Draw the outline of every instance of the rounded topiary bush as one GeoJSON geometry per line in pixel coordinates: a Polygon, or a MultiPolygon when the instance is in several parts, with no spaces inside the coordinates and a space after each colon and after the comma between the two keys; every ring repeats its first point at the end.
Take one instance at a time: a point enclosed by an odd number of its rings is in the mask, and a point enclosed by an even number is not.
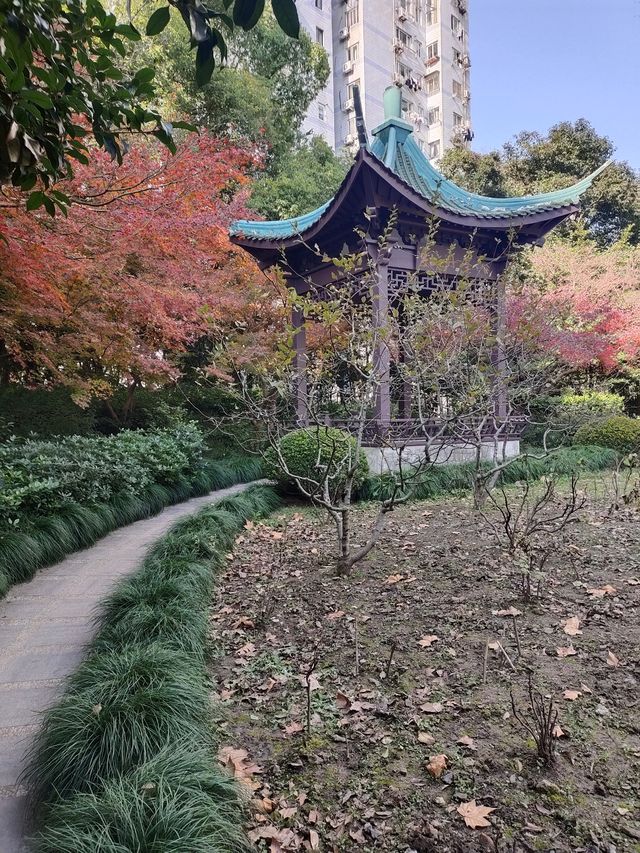
{"type": "Polygon", "coordinates": [[[575,432],[574,443],[584,445],[596,445],[613,449],[626,454],[640,451],[640,420],[621,415],[583,425],[575,432]]]}
{"type": "MultiPolygon", "coordinates": [[[[265,456],[265,475],[276,480],[280,487],[288,491],[297,491],[298,486],[295,477],[309,477],[308,490],[314,493],[320,492],[323,480],[328,476],[332,498],[344,488],[348,474],[356,457],[357,449],[356,439],[347,432],[339,429],[323,426],[315,426],[293,430],[280,440],[277,453],[275,448],[269,448],[265,456]],[[280,455],[285,464],[286,472],[279,460],[280,455]]],[[[355,489],[359,488],[365,481],[370,471],[365,454],[360,450],[353,484],[355,489]]]]}

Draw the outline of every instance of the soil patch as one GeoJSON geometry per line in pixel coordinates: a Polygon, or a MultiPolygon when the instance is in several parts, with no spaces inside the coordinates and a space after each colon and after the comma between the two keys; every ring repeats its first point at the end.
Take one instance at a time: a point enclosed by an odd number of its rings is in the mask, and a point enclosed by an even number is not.
{"type": "MultiPolygon", "coordinates": [[[[639,671],[640,517],[629,510],[609,516],[594,500],[560,539],[545,569],[542,601],[526,604],[519,600],[515,566],[465,499],[411,504],[392,513],[382,542],[349,578],[336,578],[332,567],[333,529],[318,512],[293,508],[261,524],[248,523],[217,586],[210,633],[216,656],[211,671],[225,710],[222,756],[250,788],[250,834],[260,850],[288,850],[428,852],[519,851],[640,851],[640,721],[639,671]],[[514,720],[511,692],[518,711],[526,715],[528,675],[558,711],[556,764],[549,769],[538,762],[533,738],[514,720]]],[[[356,542],[371,521],[374,509],[363,507],[353,518],[356,542]]]]}

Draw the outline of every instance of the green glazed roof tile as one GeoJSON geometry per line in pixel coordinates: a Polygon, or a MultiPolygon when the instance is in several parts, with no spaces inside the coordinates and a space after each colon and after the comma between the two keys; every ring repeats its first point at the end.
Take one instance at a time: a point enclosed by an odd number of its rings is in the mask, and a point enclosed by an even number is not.
{"type": "MultiPolygon", "coordinates": [[[[405,184],[432,205],[453,214],[496,221],[547,213],[577,204],[582,194],[589,189],[594,179],[609,165],[609,161],[583,180],[568,188],[536,195],[506,198],[493,198],[466,191],[444,176],[433,166],[414,140],[410,125],[398,118],[390,118],[373,131],[374,139],[368,151],[405,184]]],[[[231,223],[230,234],[256,240],[272,240],[285,239],[300,235],[317,223],[333,202],[333,197],[322,206],[304,215],[290,219],[269,221],[238,220],[231,223]]]]}

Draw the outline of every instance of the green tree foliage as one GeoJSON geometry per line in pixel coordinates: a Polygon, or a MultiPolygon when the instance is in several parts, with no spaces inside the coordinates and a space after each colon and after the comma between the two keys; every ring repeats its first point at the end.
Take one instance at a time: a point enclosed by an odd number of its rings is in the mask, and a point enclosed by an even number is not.
{"type": "Polygon", "coordinates": [[[459,185],[470,191],[492,197],[506,197],[508,192],[502,160],[499,152],[492,152],[488,154],[480,154],[460,146],[454,146],[446,151],[439,165],[440,170],[449,178],[459,185]]]}
{"type": "Polygon", "coordinates": [[[279,219],[299,216],[314,209],[327,201],[336,191],[348,170],[346,161],[335,155],[329,146],[321,137],[315,136],[284,157],[275,176],[265,174],[255,182],[249,206],[269,219],[279,219]]]}
{"type": "MultiPolygon", "coordinates": [[[[194,78],[191,58],[184,49],[181,21],[174,15],[161,37],[136,46],[135,60],[156,67],[156,85],[163,112],[189,118],[196,125],[207,128],[216,135],[230,136],[236,141],[249,141],[264,147],[269,168],[276,169],[278,161],[298,143],[299,128],[310,103],[323,87],[329,75],[327,53],[303,32],[297,40],[289,39],[279,27],[273,15],[266,13],[251,33],[234,33],[229,40],[229,52],[225,66],[217,68],[206,85],[200,87],[194,78]]],[[[141,6],[141,15],[147,14],[141,6]]]]}
{"type": "MultiPolygon", "coordinates": [[[[155,94],[151,83],[155,73],[152,67],[140,67],[129,75],[121,69],[132,42],[141,40],[140,31],[130,23],[122,23],[97,0],[1,0],[0,15],[0,185],[10,183],[30,191],[40,177],[46,185],[69,170],[70,158],[86,161],[87,146],[83,139],[90,133],[98,144],[120,160],[126,147],[121,140],[122,133],[152,133],[172,149],[172,125],[162,120],[159,113],[147,106],[155,94]]],[[[170,0],[189,30],[191,48],[195,48],[197,84],[204,85],[213,73],[216,55],[224,59],[228,53],[224,32],[233,32],[234,26],[249,31],[258,23],[265,7],[264,0],[235,0],[213,9],[198,0],[170,0]]],[[[282,28],[288,37],[300,34],[294,0],[272,0],[275,28],[282,28]]],[[[48,196],[36,190],[27,203],[33,209],[44,205],[50,214],[68,205],[67,197],[53,189],[48,196]]],[[[170,6],[156,9],[146,23],[147,35],[156,36],[170,23],[170,6]]],[[[181,46],[186,55],[183,28],[181,46]]]]}
{"type": "MultiPolygon", "coordinates": [[[[575,122],[562,122],[552,127],[546,135],[526,131],[519,134],[500,151],[485,155],[476,154],[457,147],[447,151],[441,163],[441,169],[446,175],[470,190],[493,196],[516,195],[550,191],[571,185],[613,156],[614,146],[609,138],[598,134],[588,121],[580,119],[575,122]]],[[[558,233],[565,238],[573,238],[576,230],[601,245],[610,245],[624,236],[633,243],[640,242],[640,177],[627,163],[615,161],[584,196],[582,204],[582,222],[565,225],[558,233]]]]}

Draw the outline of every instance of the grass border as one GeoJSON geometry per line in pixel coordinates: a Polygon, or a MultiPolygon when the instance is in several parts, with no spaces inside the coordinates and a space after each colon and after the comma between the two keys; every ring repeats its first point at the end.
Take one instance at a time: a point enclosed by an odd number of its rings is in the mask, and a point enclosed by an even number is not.
{"type": "Polygon", "coordinates": [[[91,545],[111,531],[157,514],[166,507],[191,498],[205,495],[215,490],[258,479],[263,475],[260,459],[230,457],[229,459],[208,461],[190,477],[182,477],[170,488],[154,483],[140,495],[122,493],[114,496],[110,502],[87,507],[72,502],[58,515],[36,517],[30,530],[22,531],[16,530],[0,534],[0,600],[14,584],[30,580],[38,570],[59,561],[68,555],[91,545]]]}
{"type": "Polygon", "coordinates": [[[207,615],[215,577],[245,520],[266,516],[282,504],[272,487],[258,485],[207,507],[178,523],[151,548],[137,572],[120,582],[101,605],[98,631],[86,659],[68,681],[63,697],[46,713],[22,781],[28,786],[35,811],[37,828],[31,844],[34,853],[138,853],[143,850],[237,853],[251,849],[242,831],[242,803],[233,782],[216,766],[214,725],[204,653],[207,631],[207,615]]]}
{"type": "MultiPolygon", "coordinates": [[[[515,461],[502,471],[500,482],[505,485],[525,480],[537,480],[549,474],[568,475],[575,473],[600,471],[614,467],[620,456],[615,450],[593,446],[571,446],[550,452],[550,456],[540,459],[524,457],[515,461]]],[[[449,495],[468,494],[472,486],[472,480],[475,467],[473,463],[455,463],[434,466],[426,471],[412,496],[412,500],[426,500],[449,495]]],[[[383,500],[392,496],[395,484],[394,476],[387,474],[370,476],[358,492],[359,501],[383,500]]]]}

